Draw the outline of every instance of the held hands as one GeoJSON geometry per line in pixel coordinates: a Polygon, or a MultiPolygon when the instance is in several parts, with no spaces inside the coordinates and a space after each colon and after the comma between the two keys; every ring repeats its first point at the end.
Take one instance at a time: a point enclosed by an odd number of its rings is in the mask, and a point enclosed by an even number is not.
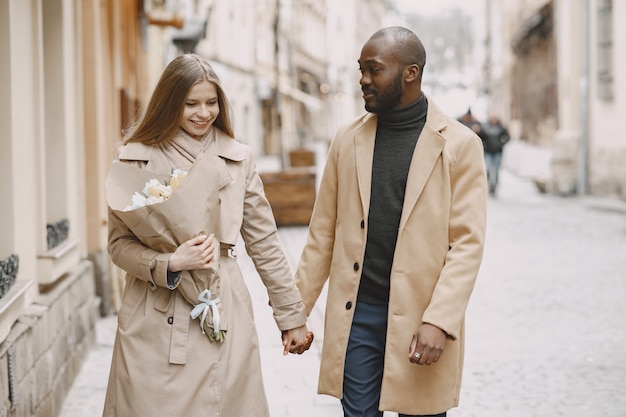
{"type": "Polygon", "coordinates": [[[168,269],[172,272],[177,272],[183,270],[194,270],[209,269],[213,268],[214,252],[214,234],[208,236],[204,234],[200,235],[192,238],[180,245],[171,256],[169,260],[168,269]]]}
{"type": "Polygon", "coordinates": [[[310,348],[314,338],[313,332],[309,331],[306,325],[304,325],[293,329],[282,331],[282,340],[284,349],[283,351],[283,355],[287,355],[288,353],[301,354],[310,348]]]}
{"type": "Polygon", "coordinates": [[[424,323],[413,336],[410,346],[409,353],[409,361],[412,363],[422,365],[430,365],[438,361],[444,349],[447,338],[447,334],[439,328],[433,325],[426,323],[424,323]]]}

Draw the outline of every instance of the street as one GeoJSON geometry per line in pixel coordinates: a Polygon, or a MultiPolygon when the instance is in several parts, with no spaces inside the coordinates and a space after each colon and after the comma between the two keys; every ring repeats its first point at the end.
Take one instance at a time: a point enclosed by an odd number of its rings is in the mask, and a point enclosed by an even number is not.
{"type": "Polygon", "coordinates": [[[626,305],[626,211],[591,198],[565,198],[537,193],[532,184],[510,175],[503,175],[499,196],[489,202],[487,241],[483,263],[467,315],[466,364],[459,408],[449,413],[451,417],[544,416],[623,416],[626,408],[626,385],[623,380],[626,375],[626,305]]]}
{"type": "MultiPolygon", "coordinates": [[[[466,356],[460,406],[448,413],[448,417],[623,416],[626,408],[626,305],[626,205],[611,200],[588,197],[562,197],[540,194],[531,182],[504,170],[497,197],[490,197],[488,209],[488,228],[484,259],[467,313],[466,334],[466,356]]],[[[316,395],[324,300],[320,300],[309,324],[316,334],[315,343],[310,351],[301,356],[282,356],[279,334],[271,316],[265,291],[242,248],[238,259],[248,282],[254,304],[268,398],[272,417],[338,417],[342,415],[338,399],[316,395]]],[[[64,405],[62,417],[100,417],[115,325],[114,318],[108,317],[99,322],[98,344],[91,353],[64,405]]],[[[281,239],[293,269],[306,238],[305,226],[280,229],[281,239]]]]}

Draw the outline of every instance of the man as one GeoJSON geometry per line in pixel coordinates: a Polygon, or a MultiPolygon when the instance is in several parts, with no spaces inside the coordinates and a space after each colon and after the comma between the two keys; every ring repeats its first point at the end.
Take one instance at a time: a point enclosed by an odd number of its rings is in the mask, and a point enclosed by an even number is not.
{"type": "Polygon", "coordinates": [[[477,134],[480,135],[481,131],[481,126],[479,121],[472,115],[471,108],[468,108],[467,112],[457,119],[460,122],[471,129],[477,134]]]}
{"type": "Polygon", "coordinates": [[[331,145],[310,224],[309,234],[296,274],[296,280],[309,314],[328,279],[325,328],[318,392],[340,398],[346,416],[382,416],[382,410],[399,412],[400,416],[423,415],[441,415],[458,404],[463,357],[464,315],[482,258],[486,207],[486,182],[481,141],[472,131],[442,112],[420,89],[426,53],[415,33],[400,27],[390,27],[376,32],[363,47],[359,61],[363,96],[368,113],[340,129],[331,145]]]}
{"type": "Polygon", "coordinates": [[[495,196],[499,182],[499,172],[501,164],[504,146],[508,143],[510,136],[507,130],[502,124],[496,113],[491,113],[488,122],[484,124],[481,133],[481,139],[483,140],[485,164],[486,165],[489,188],[489,194],[495,196]]]}

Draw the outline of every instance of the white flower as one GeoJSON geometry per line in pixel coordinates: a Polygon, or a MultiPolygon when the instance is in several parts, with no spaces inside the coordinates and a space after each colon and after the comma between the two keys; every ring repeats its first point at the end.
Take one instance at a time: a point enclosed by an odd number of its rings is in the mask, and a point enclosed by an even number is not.
{"type": "Polygon", "coordinates": [[[150,205],[160,203],[165,201],[167,197],[161,196],[151,196],[153,195],[146,197],[146,205],[150,205]]]}
{"type": "Polygon", "coordinates": [[[149,205],[163,202],[170,197],[172,193],[179,187],[186,175],[188,171],[177,169],[172,170],[170,180],[162,184],[158,179],[150,179],[145,185],[143,192],[144,196],[138,192],[134,193],[131,198],[132,205],[126,207],[123,211],[128,211],[140,208],[149,205]]]}
{"type": "Polygon", "coordinates": [[[145,187],[143,191],[146,196],[150,196],[168,198],[171,194],[171,188],[167,185],[161,184],[157,179],[152,179],[147,182],[145,187]]]}
{"type": "Polygon", "coordinates": [[[187,173],[188,172],[178,169],[172,170],[170,182],[169,184],[171,189],[171,192],[174,192],[180,185],[185,177],[187,173]]]}
{"type": "Polygon", "coordinates": [[[132,195],[131,200],[132,204],[124,209],[124,211],[128,211],[136,209],[142,207],[146,206],[147,202],[147,201],[146,197],[137,192],[136,192],[132,195]]]}

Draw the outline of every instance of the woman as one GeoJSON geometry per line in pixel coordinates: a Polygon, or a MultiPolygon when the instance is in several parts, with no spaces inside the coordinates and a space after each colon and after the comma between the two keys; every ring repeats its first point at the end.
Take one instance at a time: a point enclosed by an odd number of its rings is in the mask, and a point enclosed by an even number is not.
{"type": "MultiPolygon", "coordinates": [[[[111,171],[141,168],[143,173],[166,175],[177,169],[188,174],[168,201],[144,208],[146,215],[126,217],[126,212],[113,209],[109,198],[109,252],[113,262],[127,273],[103,415],[116,416],[268,416],[268,408],[263,386],[257,336],[250,296],[237,263],[233,248],[240,233],[257,270],[267,289],[275,320],[282,333],[284,353],[302,353],[310,347],[314,335],[306,328],[306,312],[278,240],[275,222],[249,148],[235,140],[230,120],[230,107],[216,75],[208,63],[196,54],[186,54],[176,58],[166,67],[140,120],[126,137],[111,171]],[[195,305],[182,293],[201,272],[210,277],[212,295],[195,305]],[[189,237],[180,239],[184,228],[189,237]]],[[[123,174],[119,180],[107,179],[107,191],[127,188],[135,176],[123,174]]],[[[133,190],[128,190],[128,201],[133,190]]]]}

